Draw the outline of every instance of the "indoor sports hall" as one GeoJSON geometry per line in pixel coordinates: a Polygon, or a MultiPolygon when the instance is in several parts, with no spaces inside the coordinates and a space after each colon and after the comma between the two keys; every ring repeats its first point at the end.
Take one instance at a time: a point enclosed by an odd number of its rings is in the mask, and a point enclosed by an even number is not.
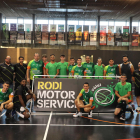
{"type": "Polygon", "coordinates": [[[140,140],[140,76],[140,13],[140,0],[0,0],[0,140],[140,140]]]}

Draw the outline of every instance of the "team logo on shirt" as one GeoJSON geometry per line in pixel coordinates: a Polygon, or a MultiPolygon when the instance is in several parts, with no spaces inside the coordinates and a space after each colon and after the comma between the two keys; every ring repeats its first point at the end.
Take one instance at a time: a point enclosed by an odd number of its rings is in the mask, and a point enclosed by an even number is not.
{"type": "MultiPolygon", "coordinates": [[[[115,95],[114,90],[115,85],[111,85],[107,85],[107,87],[101,87],[101,84],[100,86],[96,86],[98,87],[91,90],[94,91],[94,99],[96,103],[96,107],[97,109],[98,105],[105,106],[107,106],[113,103],[115,99],[115,95]]],[[[113,82],[111,83],[113,84],[113,82]]]]}
{"type": "Polygon", "coordinates": [[[12,70],[14,70],[14,67],[11,67],[12,70]]]}

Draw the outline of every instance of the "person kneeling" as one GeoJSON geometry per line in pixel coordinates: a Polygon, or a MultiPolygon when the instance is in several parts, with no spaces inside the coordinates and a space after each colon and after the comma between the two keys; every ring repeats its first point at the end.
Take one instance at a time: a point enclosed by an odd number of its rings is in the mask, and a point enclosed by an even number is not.
{"type": "Polygon", "coordinates": [[[77,108],[77,110],[76,114],[73,115],[73,117],[77,117],[82,116],[82,112],[80,112],[80,108],[83,108],[85,112],[88,112],[89,113],[88,117],[92,117],[92,110],[95,108],[93,100],[93,95],[92,91],[89,90],[89,83],[85,82],[83,86],[83,89],[82,89],[77,97],[76,101],[75,99],[75,104],[77,108]],[[81,96],[83,96],[83,101],[81,100],[80,99],[81,96]]]}
{"type": "Polygon", "coordinates": [[[21,85],[16,88],[18,89],[16,89],[13,102],[14,102],[14,109],[21,118],[28,119],[30,116],[29,110],[26,108],[26,104],[29,99],[34,98],[34,102],[36,99],[35,93],[34,95],[26,86],[26,80],[24,77],[21,81],[20,85],[21,83],[21,85]],[[29,93],[28,94],[28,95],[25,94],[29,93]]]}
{"type": "Polygon", "coordinates": [[[13,91],[10,87],[9,89],[9,82],[4,82],[3,84],[3,88],[0,89],[0,112],[4,111],[3,110],[3,109],[7,109],[6,114],[7,118],[10,118],[10,113],[13,108],[13,101],[12,103],[14,95],[13,96],[13,91]]]}
{"type": "Polygon", "coordinates": [[[133,115],[133,109],[126,108],[127,104],[131,102],[131,84],[127,82],[126,83],[126,79],[127,79],[125,74],[122,74],[121,77],[121,82],[118,82],[115,88],[115,94],[118,98],[118,104],[116,108],[114,113],[115,115],[119,115],[121,112],[120,120],[125,120],[125,111],[129,110],[133,115]]]}

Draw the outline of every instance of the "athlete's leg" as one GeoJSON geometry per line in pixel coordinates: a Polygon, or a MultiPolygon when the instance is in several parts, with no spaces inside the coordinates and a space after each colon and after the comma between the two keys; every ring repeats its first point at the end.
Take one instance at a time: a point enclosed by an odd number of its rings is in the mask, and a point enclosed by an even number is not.
{"type": "Polygon", "coordinates": [[[75,104],[77,108],[78,112],[80,112],[80,108],[83,108],[84,104],[82,100],[81,99],[78,104],[78,100],[76,98],[75,103],[75,104]]]}
{"type": "Polygon", "coordinates": [[[14,105],[13,102],[11,102],[5,105],[5,109],[10,110],[12,110],[14,105]]]}
{"type": "Polygon", "coordinates": [[[27,108],[24,113],[23,111],[24,119],[28,119],[30,117],[29,110],[27,108]]]}
{"type": "Polygon", "coordinates": [[[114,114],[114,115],[118,115],[120,113],[121,109],[122,108],[116,108],[114,114]]]}
{"type": "Polygon", "coordinates": [[[27,95],[26,98],[27,101],[32,98],[34,98],[34,102],[36,99],[36,98],[35,94],[31,95],[27,95]]]}
{"type": "Polygon", "coordinates": [[[86,107],[88,108],[84,108],[85,113],[86,112],[90,112],[91,111],[91,107],[86,107]]]}

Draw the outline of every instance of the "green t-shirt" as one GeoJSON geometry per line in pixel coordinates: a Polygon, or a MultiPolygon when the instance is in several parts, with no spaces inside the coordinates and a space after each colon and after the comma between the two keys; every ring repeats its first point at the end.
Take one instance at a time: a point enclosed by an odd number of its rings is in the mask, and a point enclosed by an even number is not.
{"type": "MultiPolygon", "coordinates": [[[[58,67],[58,63],[57,62],[53,63],[49,62],[46,66],[46,70],[47,68],[48,70],[49,75],[56,75],[57,73],[57,69],[61,69],[58,67]]],[[[50,78],[53,78],[55,76],[50,76],[50,78]]]]}
{"type": "MultiPolygon", "coordinates": [[[[68,69],[69,76],[72,76],[72,72],[71,72],[73,67],[77,65],[75,62],[74,65],[71,65],[67,66],[67,71],[68,69]]],[[[68,77],[71,78],[73,77],[68,77]]]]}
{"type": "MultiPolygon", "coordinates": [[[[58,66],[60,70],[59,73],[59,75],[67,75],[67,70],[68,62],[63,62],[65,63],[58,62],[58,66]]],[[[59,77],[62,78],[68,78],[66,77],[59,77]]]]}
{"type": "Polygon", "coordinates": [[[0,104],[9,100],[9,95],[13,96],[14,94],[13,95],[13,91],[10,87],[6,92],[7,93],[3,93],[2,91],[2,87],[0,90],[0,104]]]}
{"type": "MultiPolygon", "coordinates": [[[[104,69],[102,65],[100,66],[96,65],[94,66],[95,76],[103,76],[104,69]]],[[[95,79],[103,79],[103,77],[95,77],[95,79]]]]}
{"type": "Polygon", "coordinates": [[[80,92],[80,94],[82,94],[84,102],[87,104],[85,105],[89,104],[89,101],[93,101],[92,104],[94,107],[95,105],[95,104],[93,100],[94,99],[93,96],[93,92],[90,90],[86,93],[84,89],[83,88],[80,92]]]}
{"type": "MultiPolygon", "coordinates": [[[[115,88],[116,91],[118,91],[119,95],[122,96],[126,95],[130,90],[131,92],[131,83],[126,82],[125,86],[124,84],[123,86],[121,82],[118,82],[115,88]]],[[[128,98],[131,99],[131,96],[128,98]]]]}
{"type": "MultiPolygon", "coordinates": [[[[93,76],[94,67],[94,63],[89,62],[91,63],[86,63],[86,61],[83,65],[84,69],[85,67],[86,76],[93,76]]],[[[86,79],[92,79],[92,77],[86,77],[86,79]]]]}
{"type": "MultiPolygon", "coordinates": [[[[29,63],[27,68],[30,69],[30,79],[33,80],[33,76],[35,75],[43,75],[43,69],[44,65],[43,61],[39,60],[40,61],[31,60],[29,63]]],[[[34,77],[37,78],[41,78],[41,76],[40,77],[36,76],[34,77]]]]}
{"type": "MultiPolygon", "coordinates": [[[[116,76],[116,67],[117,69],[118,65],[112,65],[114,66],[107,65],[107,67],[106,65],[104,69],[106,72],[106,76],[116,76]]],[[[106,79],[115,79],[115,77],[106,77],[106,79]]]]}
{"type": "Polygon", "coordinates": [[[85,68],[81,65],[80,67],[77,65],[72,68],[72,72],[74,72],[74,76],[79,75],[79,76],[83,76],[84,74],[84,72],[85,68]]]}

